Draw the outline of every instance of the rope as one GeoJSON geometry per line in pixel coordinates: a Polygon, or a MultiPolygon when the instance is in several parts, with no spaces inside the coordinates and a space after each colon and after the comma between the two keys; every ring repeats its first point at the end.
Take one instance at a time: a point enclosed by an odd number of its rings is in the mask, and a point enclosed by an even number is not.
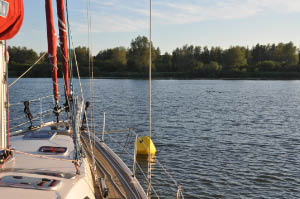
{"type": "Polygon", "coordinates": [[[31,66],[19,77],[8,86],[10,88],[12,86],[26,74],[41,60],[47,53],[46,51],[44,54],[43,52],[43,56],[42,54],[39,59],[31,66]]]}
{"type": "Polygon", "coordinates": [[[42,155],[35,155],[37,154],[28,153],[20,151],[14,149],[0,148],[1,150],[5,150],[21,154],[37,158],[47,159],[54,160],[69,162],[75,163],[74,162],[73,160],[63,159],[50,157],[42,155]]]}

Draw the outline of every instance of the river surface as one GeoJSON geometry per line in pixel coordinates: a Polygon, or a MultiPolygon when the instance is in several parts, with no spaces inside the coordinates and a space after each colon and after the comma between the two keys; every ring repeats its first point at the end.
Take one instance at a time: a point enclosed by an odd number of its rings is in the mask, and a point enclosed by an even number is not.
{"type": "MultiPolygon", "coordinates": [[[[175,198],[177,188],[161,166],[167,169],[169,173],[183,188],[184,198],[224,198],[228,199],[243,198],[283,198],[296,199],[300,198],[300,105],[300,81],[203,80],[152,80],[152,137],[157,149],[157,154],[153,163],[153,185],[160,198],[175,198]]],[[[123,80],[95,79],[94,84],[94,105],[96,132],[102,131],[103,112],[106,112],[106,130],[114,130],[134,127],[139,135],[148,135],[148,82],[143,80],[123,80]]],[[[10,103],[14,104],[18,102],[48,95],[52,92],[51,79],[23,79],[10,89],[10,103]]],[[[128,165],[132,169],[134,136],[127,132],[110,134],[105,136],[105,142],[115,150],[128,165]],[[130,151],[130,157],[124,152],[130,151]]],[[[11,108],[10,116],[12,129],[16,124],[15,120],[23,116],[23,105],[17,104],[11,108]]],[[[31,102],[32,112],[49,109],[49,104],[31,102]]],[[[89,80],[84,79],[82,82],[85,95],[89,101],[89,80]]],[[[147,172],[147,162],[139,159],[142,169],[147,172]]],[[[144,187],[146,187],[141,173],[138,169],[137,175],[144,187]]],[[[37,119],[36,124],[41,120],[37,119]]]]}

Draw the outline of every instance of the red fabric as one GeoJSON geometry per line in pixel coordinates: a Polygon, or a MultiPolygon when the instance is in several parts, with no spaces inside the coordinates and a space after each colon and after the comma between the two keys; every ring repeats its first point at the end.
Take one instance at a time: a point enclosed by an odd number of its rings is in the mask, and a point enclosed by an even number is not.
{"type": "Polygon", "coordinates": [[[65,85],[65,93],[66,99],[69,95],[69,81],[68,62],[69,61],[68,54],[67,37],[66,30],[65,15],[64,0],[57,0],[57,10],[58,18],[59,32],[60,46],[62,50],[63,54],[63,58],[62,61],[63,65],[63,69],[65,85]]]}
{"type": "Polygon", "coordinates": [[[48,55],[50,60],[52,72],[53,88],[54,98],[56,102],[57,104],[59,99],[58,92],[57,73],[57,40],[54,25],[53,19],[52,4],[52,0],[45,0],[46,17],[47,29],[48,50],[48,55]]]}
{"type": "Polygon", "coordinates": [[[3,16],[3,10],[1,14],[1,10],[0,12],[0,40],[5,40],[10,39],[16,35],[22,25],[23,20],[24,16],[24,11],[23,0],[1,0],[0,2],[4,5],[9,5],[3,7],[8,8],[8,10],[7,15],[3,16]]]}

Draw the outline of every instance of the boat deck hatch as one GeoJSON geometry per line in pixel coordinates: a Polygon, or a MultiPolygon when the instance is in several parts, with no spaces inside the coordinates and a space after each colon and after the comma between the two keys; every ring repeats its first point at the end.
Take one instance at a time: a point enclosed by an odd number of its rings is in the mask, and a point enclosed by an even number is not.
{"type": "Polygon", "coordinates": [[[0,173],[9,172],[13,172],[18,174],[15,175],[22,175],[21,173],[31,174],[40,175],[51,177],[62,178],[67,179],[71,179],[77,175],[75,173],[71,173],[55,171],[42,170],[30,169],[11,168],[2,168],[0,173]]]}
{"type": "Polygon", "coordinates": [[[52,190],[56,189],[61,182],[60,180],[44,178],[39,178],[22,176],[8,175],[10,176],[5,176],[1,178],[0,179],[0,186],[4,187],[8,187],[36,189],[48,189],[52,190]]]}
{"type": "Polygon", "coordinates": [[[38,139],[36,140],[44,139],[46,140],[51,139],[56,135],[56,131],[48,131],[42,130],[44,131],[40,130],[42,131],[31,131],[27,133],[23,136],[23,139],[31,140],[32,139],[38,139]]]}
{"type": "Polygon", "coordinates": [[[66,147],[62,147],[46,146],[41,146],[38,151],[42,153],[55,154],[64,154],[67,150],[67,148],[66,147]]]}

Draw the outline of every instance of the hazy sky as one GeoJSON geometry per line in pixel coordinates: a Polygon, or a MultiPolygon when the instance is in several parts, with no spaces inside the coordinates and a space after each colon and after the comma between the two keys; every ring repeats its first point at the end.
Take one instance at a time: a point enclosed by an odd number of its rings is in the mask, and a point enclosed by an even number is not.
{"type": "MultiPolygon", "coordinates": [[[[153,0],[153,42],[155,47],[160,47],[162,52],[172,52],[176,47],[180,47],[186,44],[205,46],[221,46],[223,49],[233,45],[241,45],[251,47],[257,43],[266,44],[292,41],[296,46],[300,47],[300,0],[153,0]]],[[[140,35],[149,36],[149,0],[90,0],[90,9],[92,29],[92,43],[93,53],[95,54],[100,50],[120,46],[129,47],[131,40],[140,35]]],[[[23,25],[17,36],[8,42],[9,45],[25,46],[33,49],[39,52],[47,50],[45,9],[44,6],[44,0],[24,0],[25,14],[23,25]]],[[[87,30],[86,0],[68,0],[71,27],[75,46],[87,46],[88,41],[87,30]]],[[[56,16],[56,1],[53,1],[54,12],[56,16]]],[[[58,21],[55,19],[56,27],[58,21]]]]}

